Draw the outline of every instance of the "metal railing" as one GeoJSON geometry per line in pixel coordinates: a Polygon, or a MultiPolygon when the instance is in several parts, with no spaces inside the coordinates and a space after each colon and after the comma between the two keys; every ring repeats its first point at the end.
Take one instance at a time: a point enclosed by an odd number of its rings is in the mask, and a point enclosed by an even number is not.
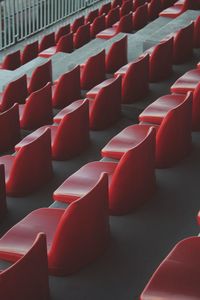
{"type": "Polygon", "coordinates": [[[84,9],[89,6],[101,1],[103,0],[5,0],[0,2],[0,51],[28,37],[69,16],[84,9]]]}

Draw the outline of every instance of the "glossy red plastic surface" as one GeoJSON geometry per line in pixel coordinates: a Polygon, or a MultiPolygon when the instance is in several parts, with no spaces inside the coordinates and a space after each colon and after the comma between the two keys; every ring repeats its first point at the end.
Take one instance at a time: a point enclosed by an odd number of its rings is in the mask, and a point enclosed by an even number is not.
{"type": "Polygon", "coordinates": [[[119,40],[113,43],[108,52],[106,55],[106,59],[105,64],[106,62],[106,73],[113,73],[128,62],[127,55],[127,45],[128,41],[127,39],[127,35],[125,36],[119,40]]]}
{"type": "Polygon", "coordinates": [[[133,11],[133,2],[132,0],[128,0],[124,2],[123,2],[120,8],[120,17],[124,16],[128,14],[133,11]]]}
{"type": "Polygon", "coordinates": [[[44,36],[43,37],[39,44],[39,52],[45,51],[44,50],[49,48],[53,46],[55,46],[55,33],[53,32],[51,33],[50,33],[44,36]]]}
{"type": "Polygon", "coordinates": [[[75,50],[76,49],[81,47],[90,41],[90,23],[88,23],[86,24],[81,26],[77,29],[76,33],[74,33],[73,41],[74,45],[75,50]]]}
{"type": "Polygon", "coordinates": [[[89,21],[89,23],[94,23],[92,22],[96,19],[95,18],[99,16],[99,10],[97,9],[90,11],[86,17],[85,19],[85,23],[86,25],[89,21]]]}
{"type": "Polygon", "coordinates": [[[139,6],[136,10],[132,15],[132,26],[133,30],[138,30],[144,27],[148,22],[148,4],[146,3],[143,5],[139,6]]]}
{"type": "Polygon", "coordinates": [[[151,0],[151,1],[148,5],[148,16],[150,21],[152,21],[157,18],[159,17],[159,13],[161,12],[162,8],[161,0],[151,0]]]}
{"type": "Polygon", "coordinates": [[[86,98],[93,99],[94,99],[99,92],[102,88],[108,86],[106,85],[110,85],[113,82],[114,78],[109,78],[97,85],[89,91],[88,91],[86,95],[88,97],[86,98]]]}
{"type": "Polygon", "coordinates": [[[90,28],[90,32],[91,38],[95,38],[98,33],[104,30],[106,26],[105,19],[105,14],[103,14],[95,18],[94,22],[91,24],[90,28]]]}
{"type": "Polygon", "coordinates": [[[182,14],[183,13],[188,9],[190,8],[190,1],[192,0],[184,0],[183,4],[177,5],[176,4],[162,11],[159,15],[163,17],[171,18],[175,18],[182,14]]]}
{"type": "Polygon", "coordinates": [[[28,62],[32,60],[38,56],[38,42],[37,40],[25,46],[22,53],[21,54],[21,63],[22,65],[27,63],[28,62]]]}
{"type": "Polygon", "coordinates": [[[66,24],[68,25],[61,26],[58,30],[55,35],[55,40],[56,44],[57,44],[61,37],[68,34],[69,32],[70,34],[70,24],[66,24]]]}
{"type": "Polygon", "coordinates": [[[108,13],[106,17],[106,28],[112,27],[112,25],[119,21],[120,17],[120,10],[118,6],[116,7],[111,9],[108,13]]]}
{"type": "Polygon", "coordinates": [[[71,26],[71,30],[74,34],[80,26],[84,25],[85,19],[85,17],[83,16],[81,16],[76,19],[75,20],[71,26]]]}
{"type": "Polygon", "coordinates": [[[172,85],[170,89],[172,93],[178,93],[185,94],[189,91],[191,91],[193,92],[196,88],[200,80],[200,69],[195,69],[187,72],[182,76],[176,80],[174,84],[172,85]]]}
{"type": "Polygon", "coordinates": [[[51,60],[48,60],[48,61],[41,65],[36,68],[33,72],[29,82],[28,90],[29,94],[40,89],[45,86],[48,82],[52,82],[52,65],[51,60]]]}
{"type": "Polygon", "coordinates": [[[109,10],[110,12],[111,6],[111,2],[109,2],[104,4],[100,7],[99,12],[99,16],[103,14],[108,14],[109,10]]]}
{"type": "Polygon", "coordinates": [[[108,196],[107,175],[103,174],[100,179],[98,177],[85,196],[73,203],[65,209],[47,208],[42,208],[34,211],[13,227],[0,239],[0,257],[9,260],[14,261],[25,253],[32,243],[35,236],[38,232],[43,231],[47,237],[49,274],[60,276],[65,276],[75,272],[97,259],[104,251],[108,244],[109,240],[108,196]]]}
{"type": "Polygon", "coordinates": [[[21,66],[20,51],[21,50],[18,50],[14,52],[5,56],[4,60],[0,63],[0,69],[13,70],[15,70],[21,66]]]}

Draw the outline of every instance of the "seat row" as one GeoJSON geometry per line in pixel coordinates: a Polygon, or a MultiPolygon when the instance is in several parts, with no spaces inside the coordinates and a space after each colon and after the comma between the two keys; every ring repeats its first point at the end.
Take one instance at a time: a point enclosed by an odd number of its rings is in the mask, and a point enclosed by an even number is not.
{"type": "Polygon", "coordinates": [[[200,9],[200,1],[198,0],[178,0],[180,1],[176,1],[173,6],[171,6],[168,8],[162,11],[159,15],[162,17],[172,18],[176,18],[177,17],[183,13],[187,10],[189,9],[193,10],[196,9],[196,10],[200,9]]]}

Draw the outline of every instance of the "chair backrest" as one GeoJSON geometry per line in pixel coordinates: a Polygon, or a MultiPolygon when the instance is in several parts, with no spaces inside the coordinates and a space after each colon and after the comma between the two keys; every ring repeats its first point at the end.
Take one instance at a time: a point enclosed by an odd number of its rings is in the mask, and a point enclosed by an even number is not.
{"type": "Polygon", "coordinates": [[[114,214],[122,214],[127,213],[138,206],[146,200],[151,194],[155,188],[155,134],[156,136],[155,128],[151,127],[147,132],[146,136],[133,148],[124,153],[119,162],[112,177],[109,190],[109,207],[110,211],[114,214]]]}
{"type": "Polygon", "coordinates": [[[39,90],[36,91],[31,94],[26,101],[22,117],[20,121],[21,125],[22,128],[25,129],[29,130],[36,129],[44,125],[51,124],[52,124],[53,120],[52,101],[51,83],[47,83],[44,87],[39,90]]]}
{"type": "Polygon", "coordinates": [[[118,70],[118,69],[124,65],[126,65],[128,60],[127,55],[127,49],[128,39],[126,34],[124,37],[117,41],[113,43],[108,52],[106,56],[106,73],[113,73],[118,70]]]}
{"type": "Polygon", "coordinates": [[[0,221],[2,221],[2,220],[5,216],[7,211],[6,194],[5,177],[5,170],[4,165],[0,165],[0,221]]]}
{"type": "Polygon", "coordinates": [[[8,195],[23,196],[32,192],[41,186],[45,183],[51,178],[53,173],[52,169],[51,154],[51,134],[50,129],[47,129],[37,138],[31,142],[22,147],[16,154],[15,160],[11,169],[9,178],[6,185],[7,193],[8,195]]]}
{"type": "Polygon", "coordinates": [[[55,32],[51,32],[53,33],[50,33],[44,36],[43,37],[39,44],[39,52],[41,52],[53,46],[55,46],[55,32]]]}
{"type": "Polygon", "coordinates": [[[68,72],[62,75],[59,79],[55,89],[52,101],[53,105],[53,107],[59,108],[63,108],[74,101],[80,98],[81,98],[80,76],[80,67],[79,65],[75,67],[75,68],[68,72]]]}
{"type": "Polygon", "coordinates": [[[122,0],[113,0],[111,5],[112,9],[118,7],[116,6],[121,6],[122,4],[122,0]]]}
{"type": "Polygon", "coordinates": [[[88,146],[89,140],[89,105],[88,100],[84,100],[86,101],[80,103],[76,108],[64,116],[58,127],[52,148],[52,157],[57,160],[65,160],[70,158],[79,154],[88,146]]]}
{"type": "Polygon", "coordinates": [[[75,20],[71,26],[71,30],[74,34],[80,26],[84,25],[85,19],[85,18],[86,17],[82,16],[80,17],[79,17],[76,19],[75,20]]]}
{"type": "Polygon", "coordinates": [[[173,37],[170,38],[164,41],[161,41],[155,48],[150,56],[150,65],[149,74],[150,80],[151,82],[155,82],[167,78],[171,75],[172,71],[173,55],[173,37]]]}
{"type": "Polygon", "coordinates": [[[124,2],[123,2],[120,9],[120,17],[124,16],[128,14],[133,10],[133,2],[132,0],[128,0],[124,2]]]}
{"type": "Polygon", "coordinates": [[[111,2],[109,2],[107,3],[102,5],[100,9],[99,10],[99,16],[103,14],[108,14],[109,10],[110,12],[111,6],[111,2]]]}
{"type": "Polygon", "coordinates": [[[132,22],[132,12],[129,12],[128,14],[121,17],[118,25],[116,29],[116,33],[122,32],[127,33],[131,33],[133,29],[132,22]]]}
{"type": "Polygon", "coordinates": [[[88,23],[79,27],[74,35],[74,48],[76,48],[76,49],[81,47],[90,41],[90,23],[88,23]]]}
{"type": "Polygon", "coordinates": [[[95,19],[91,25],[90,30],[91,38],[95,38],[96,34],[97,34],[105,29],[106,25],[105,20],[105,14],[103,14],[99,16],[95,18],[95,19]]]}
{"type": "Polygon", "coordinates": [[[0,273],[0,298],[6,300],[15,299],[19,299],[23,300],[27,299],[32,300],[36,299],[41,300],[49,300],[49,292],[48,269],[47,250],[46,241],[46,237],[44,233],[39,233],[31,247],[26,254],[11,266],[5,270],[0,273]]]}
{"type": "Polygon", "coordinates": [[[112,27],[113,24],[119,21],[120,17],[120,10],[118,6],[116,7],[111,9],[108,13],[106,17],[106,26],[107,28],[112,27]]]}
{"type": "Polygon", "coordinates": [[[13,104],[17,102],[20,103],[24,103],[28,95],[27,86],[27,78],[25,74],[17,79],[9,83],[6,87],[3,93],[1,103],[1,111],[3,111],[9,109],[13,104]]]}
{"type": "Polygon", "coordinates": [[[97,130],[105,129],[106,128],[115,122],[120,118],[121,110],[121,76],[115,78],[111,83],[102,88],[96,96],[93,103],[92,109],[90,113],[90,129],[97,130]]]}
{"type": "Polygon", "coordinates": [[[12,107],[2,113],[0,113],[0,152],[4,152],[14,148],[15,144],[19,142],[21,136],[20,132],[19,113],[18,105],[16,102],[12,107]]]}
{"type": "Polygon", "coordinates": [[[22,65],[30,61],[38,56],[38,40],[35,41],[25,46],[22,53],[21,54],[21,63],[22,65]]]}
{"type": "Polygon", "coordinates": [[[56,33],[55,36],[55,43],[57,44],[61,37],[67,35],[69,32],[70,34],[70,24],[66,24],[66,25],[60,27],[56,33]]]}
{"type": "Polygon", "coordinates": [[[190,24],[183,28],[178,31],[174,36],[173,58],[173,62],[176,64],[180,64],[185,62],[191,58],[193,54],[193,42],[194,26],[194,22],[191,22],[190,24]]]}
{"type": "Polygon", "coordinates": [[[96,19],[95,18],[99,16],[99,9],[95,9],[95,10],[88,12],[90,13],[86,16],[85,20],[85,24],[87,24],[89,22],[90,23],[94,23],[92,22],[96,19]]]}
{"type": "Polygon", "coordinates": [[[158,130],[156,137],[156,165],[161,168],[172,165],[187,155],[191,148],[191,139],[192,117],[192,94],[190,91],[186,96],[185,100],[175,108],[169,111],[165,118],[163,120],[158,130]]]}
{"type": "Polygon", "coordinates": [[[69,33],[61,36],[56,46],[56,52],[59,52],[70,53],[74,50],[73,39],[73,33],[71,32],[69,33]]]}
{"type": "Polygon", "coordinates": [[[122,102],[125,103],[131,103],[135,101],[141,100],[148,94],[149,88],[149,55],[147,54],[141,58],[136,59],[129,67],[126,73],[123,77],[122,84],[122,102]]]}
{"type": "Polygon", "coordinates": [[[56,266],[60,271],[60,275],[67,275],[75,272],[91,262],[101,255],[108,243],[110,235],[108,208],[108,176],[104,173],[100,178],[95,186],[84,196],[78,200],[75,201],[68,206],[60,220],[55,233],[54,238],[49,254],[49,265],[50,269],[56,266]]]}
{"type": "Polygon", "coordinates": [[[133,3],[133,11],[134,11],[139,7],[145,4],[146,2],[146,0],[134,0],[133,3]]]}
{"type": "Polygon", "coordinates": [[[161,12],[162,8],[161,0],[151,0],[151,1],[148,5],[148,16],[150,21],[151,21],[157,18],[158,17],[160,12],[161,12]]]}
{"type": "Polygon", "coordinates": [[[20,67],[21,66],[20,51],[21,50],[18,50],[10,54],[6,55],[6,56],[3,61],[2,64],[1,68],[3,69],[10,70],[14,70],[20,67]]]}
{"type": "Polygon", "coordinates": [[[89,58],[86,63],[82,71],[81,72],[81,88],[85,90],[88,90],[92,88],[96,85],[103,81],[105,78],[105,50],[102,50],[102,51],[89,58]]]}
{"type": "Polygon", "coordinates": [[[193,93],[193,97],[192,112],[192,130],[195,131],[200,131],[200,82],[195,89],[193,93]]]}
{"type": "Polygon", "coordinates": [[[138,7],[133,15],[132,21],[132,25],[134,30],[138,30],[144,27],[148,22],[148,5],[146,2],[145,4],[138,7]]]}
{"type": "Polygon", "coordinates": [[[199,15],[195,21],[194,26],[194,47],[196,48],[200,48],[200,17],[199,15]]]}
{"type": "Polygon", "coordinates": [[[30,94],[33,92],[38,90],[45,86],[48,82],[52,82],[52,64],[51,60],[49,60],[43,64],[39,66],[33,71],[30,81],[28,89],[30,94]]]}

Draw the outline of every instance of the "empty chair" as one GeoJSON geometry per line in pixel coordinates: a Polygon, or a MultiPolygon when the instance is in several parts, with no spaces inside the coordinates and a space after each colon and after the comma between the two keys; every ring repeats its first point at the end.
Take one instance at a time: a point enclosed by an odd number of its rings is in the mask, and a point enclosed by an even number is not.
{"type": "Polygon", "coordinates": [[[86,62],[86,63],[81,65],[81,88],[84,90],[88,90],[90,89],[105,79],[105,50],[102,50],[102,51],[98,53],[93,56],[89,57],[89,58],[86,62]]]}
{"type": "Polygon", "coordinates": [[[26,100],[25,104],[23,104],[19,105],[20,119],[20,127],[27,130],[30,130],[38,128],[43,125],[50,124],[52,124],[53,120],[52,101],[51,83],[47,83],[43,88],[32,93],[26,100]]]}
{"type": "Polygon", "coordinates": [[[0,63],[0,69],[10,70],[12,70],[10,71],[15,70],[21,66],[20,51],[21,50],[18,50],[14,52],[5,56],[4,60],[0,63]]]}
{"type": "Polygon", "coordinates": [[[0,152],[4,152],[14,148],[15,144],[19,141],[21,136],[20,132],[19,113],[18,105],[16,102],[12,107],[2,113],[0,113],[0,152]]]}
{"type": "MultiPolygon", "coordinates": [[[[15,256],[15,263],[6,269],[1,271],[0,276],[0,298],[6,300],[18,299],[23,300],[36,300],[34,299],[43,300],[49,300],[50,298],[49,292],[48,269],[46,238],[44,233],[37,233],[33,237],[32,241],[24,251],[22,250],[20,257],[15,256]]],[[[15,242],[15,238],[12,239],[13,245],[15,242]]],[[[21,242],[19,239],[19,244],[21,242]]]]}
{"type": "Polygon", "coordinates": [[[24,47],[23,52],[21,54],[21,63],[22,65],[34,59],[38,56],[38,40],[37,40],[32,43],[28,44],[24,47]]]}
{"type": "Polygon", "coordinates": [[[50,274],[57,276],[66,276],[79,270],[96,260],[105,250],[108,245],[110,234],[108,212],[108,183],[107,175],[103,174],[91,187],[87,194],[70,205],[66,209],[48,208],[41,208],[32,212],[21,221],[9,230],[0,240],[0,256],[7,260],[15,260],[23,255],[25,251],[29,248],[35,238],[36,234],[41,231],[45,233],[47,238],[48,265],[50,274]]]}
{"type": "Polygon", "coordinates": [[[95,18],[99,16],[99,10],[97,9],[94,10],[89,12],[89,13],[85,19],[85,23],[86,25],[89,21],[89,23],[94,23],[92,22],[96,19],[95,18]]]}
{"type": "Polygon", "coordinates": [[[161,97],[148,107],[143,112],[140,116],[140,121],[145,124],[149,124],[149,126],[155,125],[157,129],[156,140],[156,166],[159,168],[164,168],[169,167],[175,164],[187,156],[191,149],[192,106],[192,94],[188,93],[187,95],[166,95],[161,97]]]}
{"type": "Polygon", "coordinates": [[[111,6],[112,4],[112,9],[118,6],[121,6],[122,4],[122,0],[113,0],[111,6]]]}
{"type": "Polygon", "coordinates": [[[172,73],[173,50],[173,37],[172,37],[168,39],[160,42],[160,43],[144,52],[149,54],[149,79],[151,82],[155,82],[163,80],[169,77],[172,73]]]}
{"type": "Polygon", "coordinates": [[[157,299],[161,299],[165,300],[172,299],[180,300],[185,299],[185,300],[200,299],[200,292],[198,279],[200,275],[200,262],[199,258],[200,248],[200,237],[190,237],[183,240],[177,244],[162,262],[153,274],[145,288],[140,297],[141,300],[157,299]]]}
{"type": "Polygon", "coordinates": [[[109,162],[97,161],[88,163],[64,181],[64,183],[53,193],[54,200],[64,202],[71,203],[88,192],[99,177],[102,172],[108,173],[109,179],[109,210],[112,215],[121,215],[129,213],[147,200],[155,190],[155,173],[154,169],[155,141],[155,131],[153,127],[148,133],[144,136],[129,150],[122,156],[119,162],[109,162]]]}
{"type": "Polygon", "coordinates": [[[170,89],[172,93],[176,93],[185,94],[189,91],[191,91],[193,92],[196,88],[198,84],[200,81],[200,69],[194,69],[187,72],[182,76],[176,80],[174,84],[172,85],[170,89]]]}
{"type": "Polygon", "coordinates": [[[76,33],[74,33],[73,41],[74,45],[75,50],[76,49],[81,47],[90,41],[90,23],[88,23],[86,24],[81,26],[77,29],[76,33]]]}
{"type": "Polygon", "coordinates": [[[128,41],[127,39],[127,35],[124,36],[124,37],[117,41],[113,43],[108,52],[106,55],[106,62],[105,60],[106,68],[106,73],[113,73],[128,62],[127,59],[127,45],[128,41]]]}
{"type": "Polygon", "coordinates": [[[104,30],[95,36],[98,38],[105,39],[109,39],[111,38],[120,32],[128,33],[132,32],[132,12],[130,12],[130,13],[126,15],[121,17],[118,23],[113,25],[113,26],[104,30]]]}
{"type": "MultiPolygon", "coordinates": [[[[100,88],[101,84],[97,87],[98,93],[94,95],[94,99],[89,98],[89,115],[90,129],[95,130],[102,130],[110,126],[120,118],[121,110],[121,78],[113,79],[106,80],[107,83],[102,85],[100,88]]],[[[57,122],[68,112],[69,106],[60,111],[54,118],[54,121],[57,122]]],[[[85,100],[78,100],[73,102],[73,106],[79,106],[85,100]]]]}
{"type": "Polygon", "coordinates": [[[55,33],[53,32],[51,33],[50,33],[44,36],[43,37],[39,44],[39,52],[45,51],[44,50],[49,48],[53,46],[55,46],[55,33]]]}
{"type": "Polygon", "coordinates": [[[190,24],[185,27],[181,29],[173,35],[174,37],[173,56],[173,63],[176,64],[180,64],[185,62],[189,60],[193,55],[193,40],[194,24],[192,21],[190,24]]]}
{"type": "Polygon", "coordinates": [[[146,2],[146,0],[133,0],[133,11],[135,11],[138,7],[143,6],[146,2]]]}
{"type": "Polygon", "coordinates": [[[71,26],[71,30],[74,34],[80,26],[84,25],[85,21],[85,17],[83,16],[81,16],[76,19],[75,20],[72,24],[71,26]]]}
{"type": "Polygon", "coordinates": [[[62,36],[61,36],[56,46],[51,47],[39,53],[40,58],[41,57],[48,58],[55,54],[55,53],[59,52],[70,53],[72,52],[74,47],[73,44],[73,34],[72,32],[62,36]]]}
{"type": "Polygon", "coordinates": [[[106,16],[106,28],[112,27],[112,25],[113,25],[117,22],[119,21],[120,17],[120,11],[118,6],[110,10],[106,16]]]}
{"type": "Polygon", "coordinates": [[[98,33],[104,30],[106,26],[105,21],[105,14],[101,14],[103,15],[98,16],[91,25],[90,28],[90,32],[91,38],[95,38],[98,33]]]}
{"type": "Polygon", "coordinates": [[[7,212],[6,194],[5,179],[5,172],[4,165],[0,165],[0,220],[1,222],[4,218],[7,212]]]}
{"type": "Polygon", "coordinates": [[[100,7],[99,12],[99,16],[101,16],[103,14],[108,14],[109,10],[110,12],[111,6],[111,2],[109,2],[104,4],[100,7]]]}
{"type": "MultiPolygon", "coordinates": [[[[25,145],[39,136],[48,128],[51,130],[51,140],[52,158],[55,160],[66,160],[75,156],[78,155],[85,150],[89,143],[89,112],[88,103],[89,102],[85,101],[77,106],[73,105],[71,110],[68,106],[68,111],[60,121],[59,125],[43,126],[38,129],[26,137],[18,144],[16,148],[18,150],[25,145]]],[[[56,121],[59,119],[55,117],[56,121]]]]}
{"type": "Polygon", "coordinates": [[[75,68],[68,72],[60,76],[60,78],[56,81],[52,87],[53,93],[52,99],[52,103],[53,107],[58,108],[64,108],[75,100],[80,99],[81,97],[80,76],[80,67],[79,65],[75,67],[75,68]]]}
{"type": "Polygon", "coordinates": [[[146,55],[137,59],[131,63],[130,63],[126,65],[120,69],[115,73],[115,77],[119,76],[117,75],[122,75],[122,102],[125,103],[132,103],[136,101],[144,99],[147,95],[149,91],[149,56],[147,53],[146,55]]]}
{"type": "Polygon", "coordinates": [[[133,30],[138,30],[142,28],[147,25],[148,21],[148,5],[146,2],[146,4],[139,6],[136,10],[132,15],[132,26],[133,30]]]}
{"type": "Polygon", "coordinates": [[[38,90],[45,86],[48,82],[52,82],[52,65],[51,60],[50,60],[39,66],[34,70],[30,79],[29,80],[28,90],[29,94],[33,93],[33,92],[38,90]]]}
{"type": "Polygon", "coordinates": [[[123,2],[120,8],[120,17],[124,16],[128,14],[133,10],[133,2],[132,0],[128,0],[124,2],[123,2]]]}
{"type": "Polygon", "coordinates": [[[60,27],[56,33],[55,36],[55,43],[57,44],[61,37],[67,35],[69,32],[70,34],[70,24],[66,24],[66,25],[60,27]]]}
{"type": "Polygon", "coordinates": [[[175,18],[177,17],[187,10],[190,9],[190,4],[191,0],[184,0],[182,5],[176,5],[176,4],[162,11],[159,15],[163,17],[171,18],[175,18]]]}
{"type": "Polygon", "coordinates": [[[6,191],[7,195],[11,196],[16,197],[24,196],[33,192],[48,181],[49,181],[53,174],[52,168],[51,155],[51,146],[50,131],[46,130],[41,136],[30,143],[21,148],[15,155],[6,155],[0,157],[0,164],[4,164],[5,168],[6,187],[6,191]]]}
{"type": "Polygon", "coordinates": [[[195,20],[194,27],[194,47],[196,48],[200,48],[200,16],[197,16],[199,17],[195,20]]]}
{"type": "Polygon", "coordinates": [[[10,108],[14,103],[24,103],[28,95],[27,86],[27,79],[26,75],[24,75],[20,77],[13,81],[8,84],[1,95],[0,102],[0,110],[1,112],[6,110],[10,108]]]}
{"type": "Polygon", "coordinates": [[[158,17],[160,12],[161,12],[162,8],[161,0],[151,0],[151,1],[148,5],[148,12],[149,20],[152,21],[158,17]]]}

